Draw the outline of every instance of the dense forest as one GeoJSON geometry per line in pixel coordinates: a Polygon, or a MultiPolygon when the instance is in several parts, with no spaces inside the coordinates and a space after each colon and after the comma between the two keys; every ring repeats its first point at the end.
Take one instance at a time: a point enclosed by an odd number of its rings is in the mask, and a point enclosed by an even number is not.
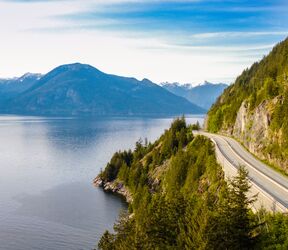
{"type": "MultiPolygon", "coordinates": [[[[266,56],[259,62],[254,63],[250,68],[245,70],[236,80],[234,84],[227,88],[208,112],[207,129],[212,132],[226,132],[240,139],[249,148],[257,148],[254,153],[259,157],[263,159],[267,159],[271,163],[277,165],[288,174],[288,168],[287,164],[288,154],[288,38],[275,46],[268,56],[266,56]],[[241,134],[235,135],[235,126],[237,115],[242,104],[247,107],[248,111],[243,115],[247,120],[250,116],[250,121],[246,121],[245,127],[246,134],[252,136],[256,134],[255,138],[245,138],[241,138],[241,134]],[[257,120],[257,114],[259,119],[258,124],[253,124],[253,120],[257,120]],[[265,114],[265,119],[261,119],[261,112],[265,114]],[[267,128],[263,121],[263,120],[267,120],[267,128]],[[259,126],[263,126],[261,132],[259,126]]],[[[242,135],[245,132],[241,131],[242,135]]]]}
{"type": "Polygon", "coordinates": [[[129,211],[121,214],[114,228],[115,232],[105,232],[98,244],[98,249],[106,250],[121,249],[234,249],[288,249],[288,216],[281,214],[271,214],[261,210],[255,214],[251,211],[250,206],[257,197],[248,197],[247,193],[249,189],[246,170],[240,166],[238,176],[228,182],[224,181],[224,175],[221,166],[217,163],[212,142],[203,136],[194,136],[192,132],[197,126],[186,125],[185,118],[175,119],[170,128],[153,144],[141,141],[137,142],[134,151],[117,152],[98,177],[104,183],[116,183],[124,186],[131,192],[133,199],[129,205],[129,211]]]}

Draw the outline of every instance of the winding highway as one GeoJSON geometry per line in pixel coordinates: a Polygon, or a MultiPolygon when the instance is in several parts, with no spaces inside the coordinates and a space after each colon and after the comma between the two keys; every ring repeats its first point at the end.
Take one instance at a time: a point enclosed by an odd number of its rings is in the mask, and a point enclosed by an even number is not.
{"type": "Polygon", "coordinates": [[[214,142],[216,151],[217,160],[223,167],[226,177],[232,177],[236,175],[239,166],[244,166],[249,172],[249,176],[252,186],[250,191],[251,195],[258,194],[258,199],[254,206],[255,209],[263,207],[271,211],[288,212],[288,178],[282,175],[257,159],[253,155],[246,151],[246,149],[234,139],[224,136],[200,131],[196,131],[193,133],[203,135],[209,138],[214,142]]]}

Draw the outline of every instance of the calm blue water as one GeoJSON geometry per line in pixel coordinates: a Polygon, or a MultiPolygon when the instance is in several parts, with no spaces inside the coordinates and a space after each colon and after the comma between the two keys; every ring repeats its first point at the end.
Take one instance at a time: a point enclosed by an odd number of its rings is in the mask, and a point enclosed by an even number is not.
{"type": "MultiPolygon", "coordinates": [[[[135,143],[138,139],[147,137],[151,141],[157,139],[165,129],[169,127],[173,118],[159,119],[122,119],[93,119],[21,117],[17,116],[0,116],[0,249],[10,250],[51,249],[55,250],[68,249],[92,249],[97,243],[102,233],[107,229],[111,230],[120,210],[126,208],[126,204],[118,197],[104,193],[101,189],[92,187],[92,180],[107,163],[115,151],[134,147],[135,143]]],[[[203,117],[191,117],[186,120],[190,123],[198,121],[203,122],[203,117]]]]}

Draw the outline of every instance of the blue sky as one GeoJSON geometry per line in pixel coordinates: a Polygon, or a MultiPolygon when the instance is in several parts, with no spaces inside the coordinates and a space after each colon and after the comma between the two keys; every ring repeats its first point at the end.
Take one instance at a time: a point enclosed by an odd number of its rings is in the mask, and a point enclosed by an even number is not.
{"type": "Polygon", "coordinates": [[[134,76],[140,79],[146,77],[156,82],[173,81],[197,83],[205,80],[220,82],[231,82],[244,69],[267,54],[275,44],[286,38],[288,34],[288,0],[223,0],[188,0],[184,1],[162,0],[69,0],[50,1],[40,0],[20,0],[6,1],[0,0],[1,36],[5,38],[0,49],[0,76],[11,76],[23,73],[27,71],[47,72],[53,67],[63,63],[71,63],[77,61],[90,64],[104,71],[121,75],[134,76]]]}

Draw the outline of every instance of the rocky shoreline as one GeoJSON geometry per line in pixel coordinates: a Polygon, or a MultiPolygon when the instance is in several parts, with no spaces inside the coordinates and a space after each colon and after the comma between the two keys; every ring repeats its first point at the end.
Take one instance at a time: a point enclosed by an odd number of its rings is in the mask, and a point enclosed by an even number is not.
{"type": "Polygon", "coordinates": [[[97,176],[93,181],[94,186],[103,188],[103,190],[109,192],[116,193],[124,197],[128,203],[131,203],[133,200],[132,194],[124,184],[116,180],[111,182],[105,181],[99,176],[97,176]]]}

